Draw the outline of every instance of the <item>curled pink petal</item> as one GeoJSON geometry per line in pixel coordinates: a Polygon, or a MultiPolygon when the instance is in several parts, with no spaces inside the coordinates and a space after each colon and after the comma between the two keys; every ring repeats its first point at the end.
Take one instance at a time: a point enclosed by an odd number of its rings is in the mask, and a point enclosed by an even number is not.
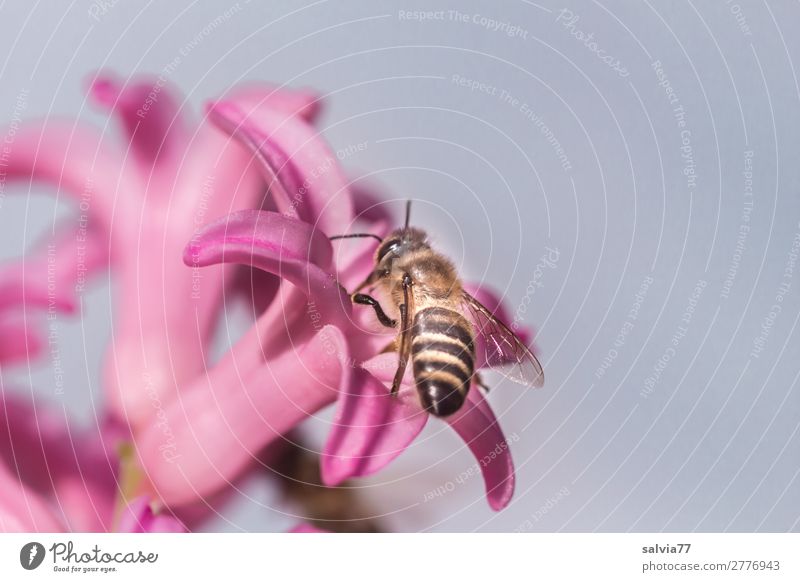
{"type": "MultiPolygon", "coordinates": [[[[237,140],[256,158],[263,178],[278,210],[292,216],[298,216],[298,209],[307,210],[302,203],[304,193],[300,194],[303,187],[303,180],[298,169],[285,151],[274,141],[267,139],[247,118],[244,113],[231,103],[221,103],[210,106],[207,114],[212,123],[237,140]]],[[[307,214],[301,217],[308,222],[312,222],[312,217],[307,214]]]]}
{"type": "MultiPolygon", "coordinates": [[[[336,234],[335,230],[343,224],[349,224],[353,216],[353,209],[347,181],[340,167],[335,154],[322,139],[317,131],[299,116],[287,116],[285,112],[268,109],[261,110],[257,117],[251,119],[234,103],[221,101],[211,105],[209,109],[217,118],[226,120],[228,131],[236,137],[245,136],[244,146],[252,150],[254,146],[270,152],[281,152],[281,158],[285,155],[303,179],[297,190],[287,192],[294,211],[303,219],[315,225],[327,234],[336,234]]],[[[276,172],[280,176],[281,168],[272,168],[269,172],[276,172]]]]}
{"type": "Polygon", "coordinates": [[[321,111],[322,101],[317,92],[309,89],[291,89],[267,83],[251,83],[238,86],[224,96],[225,100],[236,104],[247,116],[256,118],[261,110],[270,110],[279,111],[289,115],[296,115],[310,122],[314,121],[321,111]]]}
{"type": "MultiPolygon", "coordinates": [[[[296,263],[310,263],[322,269],[328,268],[331,262],[332,250],[326,237],[311,225],[273,212],[254,210],[244,210],[229,215],[210,224],[198,233],[197,237],[185,248],[184,262],[189,265],[205,266],[222,262],[231,262],[256,266],[273,273],[273,261],[280,260],[296,263]],[[261,267],[263,263],[271,268],[261,267]]],[[[301,278],[291,281],[302,283],[301,278]]]]}
{"type": "Polygon", "coordinates": [[[306,293],[311,300],[327,307],[321,315],[326,322],[347,324],[347,318],[350,312],[350,299],[334,278],[324,270],[330,265],[332,254],[330,243],[324,235],[309,224],[272,212],[251,210],[237,212],[211,224],[200,232],[184,251],[184,260],[187,265],[205,266],[218,263],[237,263],[256,267],[284,278],[306,293]]]}
{"type": "Polygon", "coordinates": [[[174,90],[165,84],[163,78],[147,77],[140,77],[124,83],[108,73],[99,73],[91,82],[88,93],[94,101],[117,115],[131,144],[134,155],[151,170],[158,168],[157,161],[167,158],[179,156],[187,142],[185,127],[179,111],[179,99],[173,94],[174,90]]]}
{"type": "Polygon", "coordinates": [[[467,400],[460,410],[445,419],[464,441],[475,457],[482,471],[486,488],[487,499],[492,510],[498,511],[507,506],[513,496],[514,486],[514,468],[508,444],[498,422],[477,386],[473,385],[469,391],[467,400]]]}
{"type": "Polygon", "coordinates": [[[183,533],[187,531],[185,526],[174,516],[164,513],[156,513],[150,500],[147,496],[140,496],[124,507],[120,516],[117,531],[123,533],[183,533]]]}
{"type": "Polygon", "coordinates": [[[337,485],[348,478],[372,474],[380,470],[405,450],[422,430],[429,415],[422,411],[412,390],[403,388],[397,398],[390,395],[389,388],[363,368],[354,368],[345,372],[345,384],[339,398],[332,426],[321,459],[321,471],[323,483],[330,486],[337,485]]]}

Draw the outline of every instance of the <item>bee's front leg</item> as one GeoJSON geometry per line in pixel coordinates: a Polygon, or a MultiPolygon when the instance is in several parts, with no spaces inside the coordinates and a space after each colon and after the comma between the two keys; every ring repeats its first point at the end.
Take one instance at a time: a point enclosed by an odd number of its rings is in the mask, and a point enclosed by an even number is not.
{"type": "Polygon", "coordinates": [[[404,273],[402,280],[402,287],[404,295],[404,302],[399,305],[401,320],[400,340],[399,344],[398,353],[399,357],[398,366],[392,385],[391,392],[392,396],[397,396],[402,382],[411,352],[412,332],[412,327],[410,324],[410,317],[413,317],[414,310],[413,297],[411,290],[413,281],[408,273],[404,273]]]}
{"type": "Polygon", "coordinates": [[[352,295],[352,301],[357,304],[373,306],[380,323],[386,327],[396,327],[397,323],[396,320],[389,318],[384,311],[377,300],[370,296],[362,293],[356,293],[352,295]]]}

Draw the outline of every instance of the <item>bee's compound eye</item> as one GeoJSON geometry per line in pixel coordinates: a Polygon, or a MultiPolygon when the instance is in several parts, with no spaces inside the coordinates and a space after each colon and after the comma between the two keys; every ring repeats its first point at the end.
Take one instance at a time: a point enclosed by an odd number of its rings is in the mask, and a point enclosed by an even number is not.
{"type": "Polygon", "coordinates": [[[377,258],[378,263],[383,260],[387,254],[395,252],[401,244],[401,241],[397,239],[392,239],[383,244],[380,249],[377,258]]]}

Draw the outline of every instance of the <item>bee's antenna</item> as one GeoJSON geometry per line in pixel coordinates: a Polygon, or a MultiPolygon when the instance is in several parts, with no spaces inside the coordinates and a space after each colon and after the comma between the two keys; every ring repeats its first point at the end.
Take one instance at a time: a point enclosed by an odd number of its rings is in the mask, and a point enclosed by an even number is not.
{"type": "Polygon", "coordinates": [[[411,199],[408,199],[406,205],[406,209],[405,226],[406,230],[409,226],[410,217],[411,203],[411,199]]]}
{"type": "Polygon", "coordinates": [[[371,233],[358,233],[356,234],[352,234],[338,235],[329,237],[329,240],[333,240],[351,238],[360,238],[371,237],[381,242],[384,240],[380,237],[371,233]]]}

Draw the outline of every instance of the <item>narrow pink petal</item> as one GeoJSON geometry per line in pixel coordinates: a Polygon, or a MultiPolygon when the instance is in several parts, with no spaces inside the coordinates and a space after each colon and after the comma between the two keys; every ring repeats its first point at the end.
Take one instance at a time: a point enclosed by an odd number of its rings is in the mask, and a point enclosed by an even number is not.
{"type": "Polygon", "coordinates": [[[208,111],[209,120],[219,128],[242,144],[255,158],[264,181],[275,203],[277,210],[291,216],[298,216],[311,223],[313,218],[306,211],[304,215],[298,212],[307,210],[307,206],[302,204],[303,197],[300,193],[303,186],[303,179],[298,169],[285,151],[277,143],[266,138],[245,115],[239,108],[229,103],[222,103],[211,106],[208,111]]]}
{"type": "Polygon", "coordinates": [[[14,141],[9,146],[4,170],[8,180],[19,181],[39,180],[52,185],[69,196],[94,227],[108,232],[117,197],[123,202],[138,183],[138,179],[125,170],[123,152],[110,148],[104,143],[102,134],[94,130],[65,121],[48,120],[40,122],[27,122],[14,131],[14,141]]]}
{"type": "Polygon", "coordinates": [[[76,305],[72,285],[65,291],[63,284],[56,293],[54,281],[51,295],[48,285],[46,266],[35,261],[27,262],[24,266],[21,262],[0,266],[0,309],[7,310],[17,307],[21,310],[26,309],[37,308],[44,311],[50,308],[59,313],[71,313],[75,311],[76,305]],[[41,269],[42,265],[46,270],[41,269]]]}
{"type": "Polygon", "coordinates": [[[277,213],[257,210],[243,210],[224,217],[210,224],[198,233],[185,249],[184,262],[189,265],[197,264],[203,266],[224,262],[248,264],[273,273],[273,268],[260,267],[262,263],[271,267],[278,260],[295,263],[310,263],[322,269],[331,267],[332,250],[328,239],[312,225],[277,213]]]}
{"type": "Polygon", "coordinates": [[[321,111],[322,101],[318,93],[309,89],[291,89],[267,83],[250,83],[238,85],[228,93],[223,96],[224,100],[234,103],[249,117],[257,118],[260,111],[279,111],[289,115],[296,115],[310,122],[314,121],[321,111]]]}
{"type": "MultiPolygon", "coordinates": [[[[115,114],[118,118],[131,145],[131,150],[140,163],[145,165],[147,175],[154,169],[159,169],[159,162],[168,160],[177,161],[186,145],[188,136],[180,112],[180,98],[171,87],[165,84],[163,78],[140,76],[127,82],[122,81],[107,73],[98,73],[91,82],[88,95],[98,104],[115,114]]],[[[174,172],[175,168],[168,167],[169,171],[174,172]]]]}
{"type": "Polygon", "coordinates": [[[244,337],[222,361],[180,394],[177,400],[164,408],[162,417],[141,428],[135,443],[154,493],[169,506],[187,504],[229,485],[254,460],[263,447],[278,438],[306,418],[336,399],[340,389],[343,362],[349,357],[343,335],[335,327],[326,326],[307,344],[288,351],[250,371],[238,369],[237,351],[250,352],[257,337],[244,337]]]}
{"type": "Polygon", "coordinates": [[[31,360],[41,355],[45,344],[45,340],[41,333],[30,325],[30,321],[10,321],[0,320],[0,364],[11,364],[31,360]]]}
{"type": "Polygon", "coordinates": [[[216,119],[226,121],[220,125],[233,136],[243,140],[243,144],[248,150],[259,149],[265,154],[259,157],[268,165],[267,173],[276,175],[280,178],[288,161],[302,180],[300,187],[285,184],[288,199],[292,201],[292,208],[303,219],[314,224],[328,234],[332,234],[344,224],[349,224],[353,216],[353,207],[347,181],[339,166],[337,157],[312,126],[299,116],[288,116],[285,112],[267,108],[251,119],[236,103],[221,101],[212,105],[209,109],[216,119]]]}
{"type": "Polygon", "coordinates": [[[346,375],[347,380],[339,397],[336,413],[321,459],[321,470],[323,482],[327,485],[334,486],[349,478],[372,474],[380,470],[404,451],[413,441],[423,428],[428,416],[420,407],[412,390],[403,387],[398,397],[391,396],[388,387],[363,368],[352,368],[346,375]]]}
{"type": "Polygon", "coordinates": [[[187,531],[185,526],[178,519],[171,515],[163,513],[158,514],[155,512],[148,496],[140,496],[125,506],[120,516],[117,531],[121,533],[183,533],[187,531]]]}
{"type": "Polygon", "coordinates": [[[513,496],[514,486],[514,468],[508,444],[498,422],[477,386],[473,385],[469,391],[468,397],[462,408],[451,416],[444,418],[464,441],[473,453],[482,471],[486,488],[487,499],[492,509],[498,511],[507,506],[513,496]]]}

